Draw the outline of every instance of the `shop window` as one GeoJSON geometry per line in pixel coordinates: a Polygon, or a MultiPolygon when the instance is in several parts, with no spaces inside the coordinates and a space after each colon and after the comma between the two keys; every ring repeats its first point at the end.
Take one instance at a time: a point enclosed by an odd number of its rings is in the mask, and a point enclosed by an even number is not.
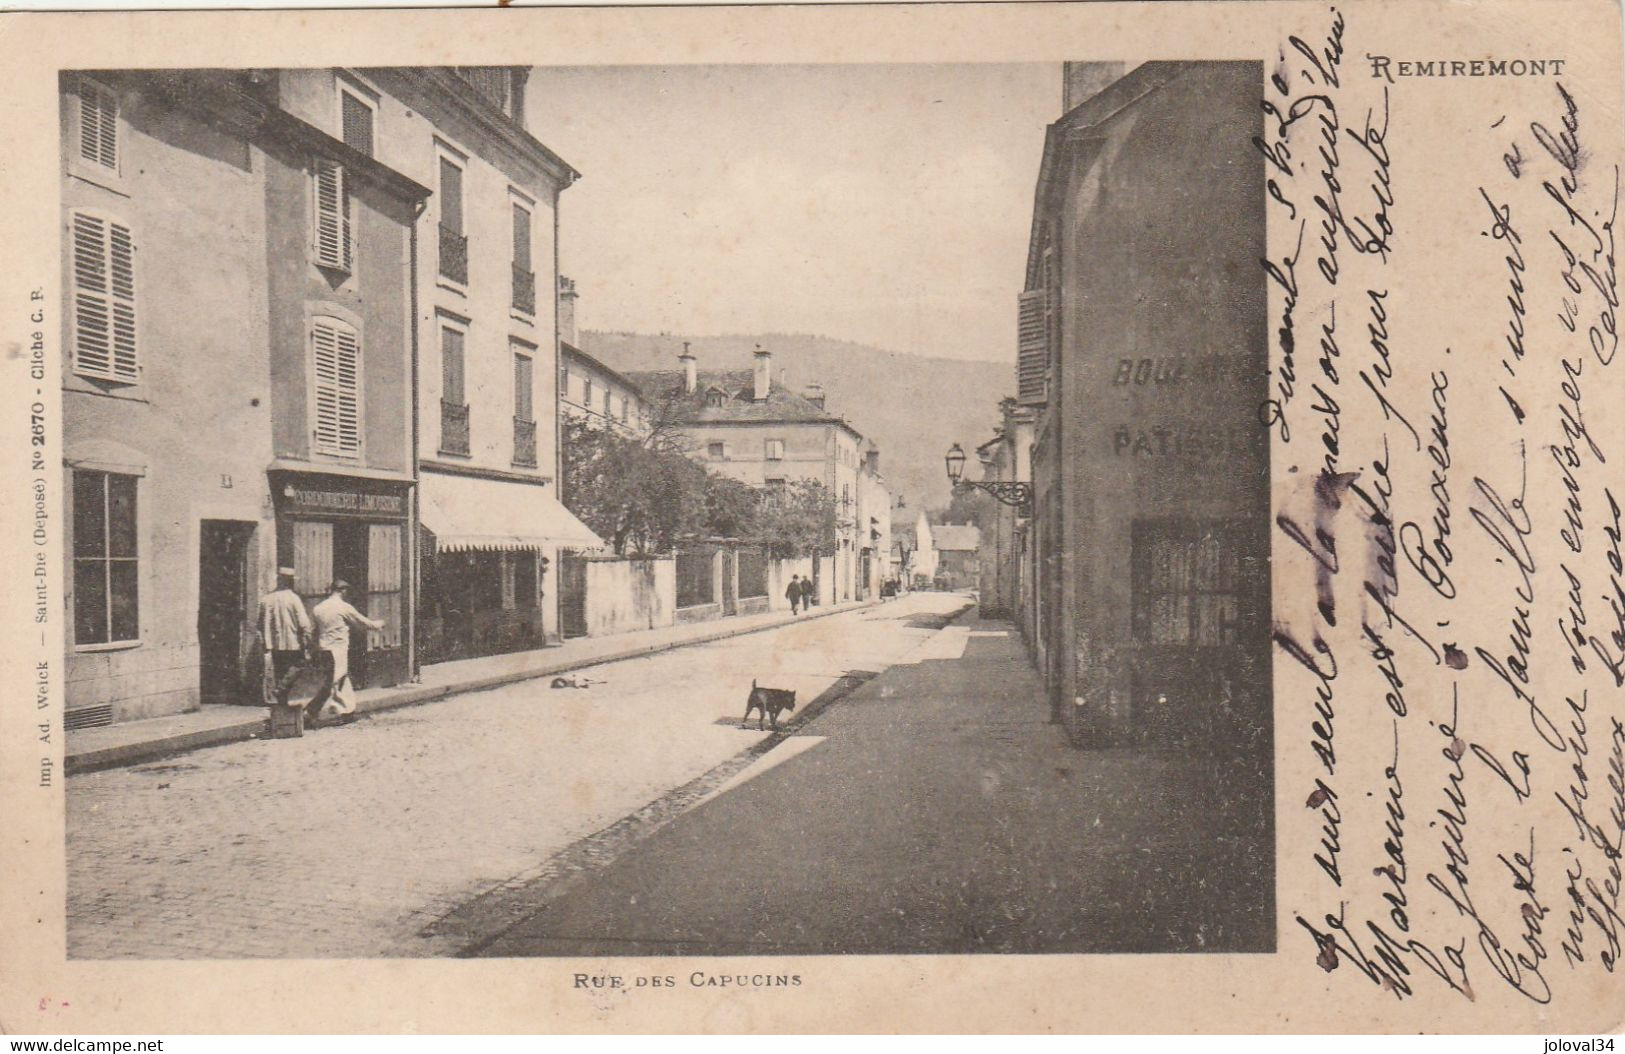
{"type": "Polygon", "coordinates": [[[96,471],[73,471],[73,579],[74,641],[77,646],[139,641],[139,565],[137,537],[137,477],[96,471]]]}
{"type": "Polygon", "coordinates": [[[75,211],[70,219],[73,257],[72,350],[75,373],[106,380],[132,384],[139,378],[140,368],[136,318],[135,243],[130,227],[91,212],[75,211]]]}
{"type": "Polygon", "coordinates": [[[1245,581],[1240,551],[1233,541],[1237,534],[1235,526],[1213,521],[1189,520],[1139,520],[1133,524],[1132,580],[1134,629],[1136,641],[1146,644],[1204,646],[1236,644],[1245,581]]]}
{"type": "Polygon", "coordinates": [[[517,607],[526,608],[534,608],[538,606],[537,565],[537,553],[530,550],[519,550],[511,555],[513,584],[517,607]]]}

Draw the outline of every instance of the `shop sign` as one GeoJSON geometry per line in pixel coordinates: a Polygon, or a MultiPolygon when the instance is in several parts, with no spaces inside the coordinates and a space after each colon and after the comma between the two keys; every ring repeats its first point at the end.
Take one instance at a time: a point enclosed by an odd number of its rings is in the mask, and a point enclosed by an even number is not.
{"type": "Polygon", "coordinates": [[[288,484],[281,491],[290,512],[300,513],[334,515],[403,517],[405,513],[405,501],[403,496],[396,494],[371,493],[349,490],[334,490],[288,484]]]}

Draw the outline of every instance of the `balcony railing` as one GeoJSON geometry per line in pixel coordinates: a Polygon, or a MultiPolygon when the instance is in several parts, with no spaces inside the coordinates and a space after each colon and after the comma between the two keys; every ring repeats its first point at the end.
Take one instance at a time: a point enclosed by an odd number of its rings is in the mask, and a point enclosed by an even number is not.
{"type": "Polygon", "coordinates": [[[468,404],[453,403],[441,400],[441,452],[450,454],[465,455],[470,454],[470,413],[468,404]]]}
{"type": "Polygon", "coordinates": [[[536,467],[538,463],[536,438],[537,426],[535,421],[514,418],[514,465],[526,467],[536,467]]]}
{"type": "Polygon", "coordinates": [[[442,277],[466,286],[468,279],[468,255],[467,236],[451,229],[442,224],[439,228],[439,255],[438,272],[442,277]]]}
{"type": "Polygon", "coordinates": [[[534,316],[536,307],[536,292],[535,273],[514,264],[512,268],[512,306],[515,310],[534,316]]]}

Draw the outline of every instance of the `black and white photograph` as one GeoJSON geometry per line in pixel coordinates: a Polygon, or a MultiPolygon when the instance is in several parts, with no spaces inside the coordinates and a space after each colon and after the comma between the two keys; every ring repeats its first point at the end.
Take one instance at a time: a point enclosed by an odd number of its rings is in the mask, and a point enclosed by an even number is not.
{"type": "Polygon", "coordinates": [[[0,277],[0,597],[0,859],[0,1030],[60,1042],[76,1036],[681,1034],[1504,1035],[1546,1054],[1605,1054],[1619,1029],[1625,886],[1625,431],[1618,347],[1619,172],[1625,161],[1625,25],[1613,0],[1241,0],[553,5],[511,7],[0,13],[12,75],[0,100],[0,277]]]}
{"type": "Polygon", "coordinates": [[[1081,62],[958,65],[81,70],[61,74],[64,455],[71,481],[66,674],[68,953],[86,959],[1270,951],[1274,949],[1268,435],[1258,419],[1267,370],[1259,62],[1081,62]]]}

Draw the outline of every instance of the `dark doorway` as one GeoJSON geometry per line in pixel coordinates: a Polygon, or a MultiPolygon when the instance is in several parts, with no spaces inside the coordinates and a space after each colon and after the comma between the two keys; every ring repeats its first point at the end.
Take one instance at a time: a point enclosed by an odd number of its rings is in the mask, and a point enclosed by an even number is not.
{"type": "Polygon", "coordinates": [[[249,610],[249,555],[256,524],[248,521],[203,520],[200,526],[200,552],[198,630],[200,653],[200,699],[205,704],[259,703],[258,695],[246,692],[245,658],[253,641],[252,614],[249,610]]]}
{"type": "Polygon", "coordinates": [[[565,552],[560,554],[559,596],[560,608],[560,632],[565,639],[586,636],[588,631],[586,616],[586,582],[587,562],[578,554],[565,552]]]}
{"type": "MultiPolygon", "coordinates": [[[[351,584],[348,601],[363,614],[368,614],[368,525],[364,523],[340,522],[334,525],[333,540],[333,577],[351,584]]],[[[368,633],[352,625],[350,634],[349,667],[354,686],[359,689],[368,686],[367,667],[368,633]]]]}

